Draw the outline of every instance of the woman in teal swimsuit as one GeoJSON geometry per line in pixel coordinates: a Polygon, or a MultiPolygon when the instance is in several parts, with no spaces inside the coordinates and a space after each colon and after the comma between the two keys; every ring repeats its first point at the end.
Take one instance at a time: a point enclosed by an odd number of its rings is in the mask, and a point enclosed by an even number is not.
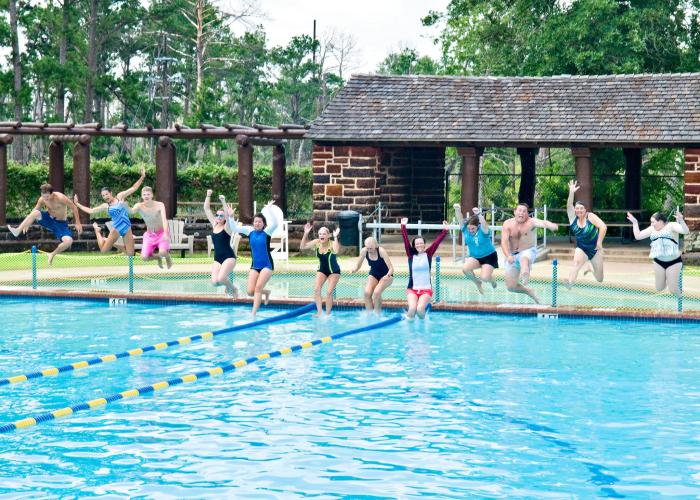
{"type": "Polygon", "coordinates": [[[565,285],[570,289],[573,285],[581,268],[590,262],[594,277],[598,282],[602,282],[604,277],[603,258],[603,249],[602,244],[608,227],[597,215],[588,211],[584,204],[578,201],[574,204],[574,194],[580,187],[576,181],[572,179],[569,183],[569,193],[567,203],[567,213],[570,225],[570,229],[576,240],[576,247],[574,253],[574,262],[565,285]]]}
{"type": "Polygon", "coordinates": [[[101,253],[105,253],[109,251],[120,236],[124,239],[124,249],[127,256],[134,256],[134,238],[128,213],[128,206],[125,201],[127,197],[136,192],[145,179],[145,170],[142,166],[140,177],[133,186],[126,190],[118,193],[116,197],[112,195],[111,189],[103,186],[101,193],[104,203],[92,208],[83,205],[79,203],[77,195],[74,195],[74,201],[77,207],[84,212],[90,214],[101,212],[106,210],[112,219],[112,227],[106,239],[101,233],[100,226],[95,222],[93,224],[99,249],[101,253]]]}

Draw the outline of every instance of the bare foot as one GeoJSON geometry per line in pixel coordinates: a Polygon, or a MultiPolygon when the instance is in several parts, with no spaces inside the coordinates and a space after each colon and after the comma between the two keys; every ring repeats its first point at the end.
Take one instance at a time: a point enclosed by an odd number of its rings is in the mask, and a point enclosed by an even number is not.
{"type": "Polygon", "coordinates": [[[48,256],[48,265],[52,265],[52,262],[55,256],[55,254],[54,253],[50,253],[48,256]]]}
{"type": "Polygon", "coordinates": [[[528,295],[531,297],[536,304],[540,304],[540,301],[538,297],[532,289],[528,289],[527,294],[528,295]]]}
{"type": "Polygon", "coordinates": [[[564,286],[568,289],[566,290],[571,290],[573,286],[573,284],[570,280],[566,280],[564,283],[564,286]]]}
{"type": "Polygon", "coordinates": [[[163,258],[159,256],[157,258],[157,264],[160,269],[163,269],[163,258]]]}
{"type": "Polygon", "coordinates": [[[169,253],[166,253],[165,258],[167,269],[169,269],[172,267],[173,263],[172,259],[169,253]]]}
{"type": "Polygon", "coordinates": [[[19,227],[13,228],[12,227],[8,225],[7,227],[9,231],[13,234],[14,237],[18,237],[19,233],[20,235],[19,227]]]}
{"type": "Polygon", "coordinates": [[[475,280],[474,282],[480,294],[483,295],[484,293],[482,283],[480,280],[475,280]]]}
{"type": "Polygon", "coordinates": [[[263,298],[263,303],[264,305],[268,305],[269,302],[270,292],[269,290],[265,290],[262,292],[263,298]]]}
{"type": "Polygon", "coordinates": [[[526,287],[529,282],[530,277],[529,273],[523,273],[521,276],[521,284],[526,287]]]}
{"type": "Polygon", "coordinates": [[[495,279],[492,279],[491,282],[492,288],[495,289],[497,288],[497,283],[495,279]]]}

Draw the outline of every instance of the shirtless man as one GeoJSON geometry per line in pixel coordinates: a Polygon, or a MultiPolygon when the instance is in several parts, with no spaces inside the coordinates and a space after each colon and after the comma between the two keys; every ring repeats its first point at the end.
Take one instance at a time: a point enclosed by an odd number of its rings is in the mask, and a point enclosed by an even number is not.
{"type": "Polygon", "coordinates": [[[82,234],[82,228],[77,207],[71,200],[62,193],[56,192],[50,184],[46,183],[40,186],[41,195],[38,199],[31,213],[15,229],[8,225],[8,230],[16,237],[21,233],[25,233],[31,225],[35,222],[51,231],[60,242],[54,251],[49,254],[48,261],[50,266],[56,255],[70,248],[73,241],[72,234],[67,222],[67,208],[70,207],[73,213],[76,229],[78,235],[82,234]],[[42,205],[47,210],[41,210],[42,205]]]}
{"type": "Polygon", "coordinates": [[[165,207],[163,203],[153,199],[153,193],[152,188],[148,186],[144,186],[141,191],[143,201],[137,203],[128,210],[130,214],[139,213],[143,219],[147,229],[143,236],[143,244],[141,254],[143,261],[158,259],[158,266],[162,268],[162,259],[165,258],[167,268],[170,269],[172,265],[172,260],[169,253],[170,248],[168,226],[165,207]],[[152,255],[157,247],[159,251],[157,256],[152,255]]]}
{"type": "Polygon", "coordinates": [[[555,232],[558,228],[558,224],[530,217],[528,212],[529,208],[527,204],[519,203],[514,212],[514,216],[503,223],[502,229],[501,246],[505,260],[505,283],[508,290],[512,292],[528,294],[539,305],[539,299],[532,289],[526,287],[529,280],[531,267],[534,263],[537,256],[535,228],[545,228],[555,232]],[[522,276],[522,284],[518,282],[522,276]]]}

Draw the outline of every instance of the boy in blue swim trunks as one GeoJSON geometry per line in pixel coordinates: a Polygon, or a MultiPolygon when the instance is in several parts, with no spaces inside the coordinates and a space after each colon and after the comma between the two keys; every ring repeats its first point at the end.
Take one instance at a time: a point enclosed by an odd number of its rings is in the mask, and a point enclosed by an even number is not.
{"type": "Polygon", "coordinates": [[[48,261],[50,266],[56,255],[69,249],[73,241],[72,234],[67,221],[67,210],[70,206],[73,213],[76,229],[79,236],[82,232],[82,228],[77,207],[71,200],[62,193],[55,191],[50,184],[46,183],[40,186],[41,195],[30,214],[15,228],[8,225],[8,230],[16,237],[23,233],[35,222],[51,231],[60,242],[56,249],[49,254],[48,261]]]}

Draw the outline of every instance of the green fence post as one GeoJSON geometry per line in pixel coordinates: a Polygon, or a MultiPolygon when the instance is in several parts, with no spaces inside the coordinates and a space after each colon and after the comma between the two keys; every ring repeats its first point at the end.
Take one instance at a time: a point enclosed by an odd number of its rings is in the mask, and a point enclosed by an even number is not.
{"type": "Polygon", "coordinates": [[[32,246],[31,250],[32,260],[32,288],[36,290],[37,288],[37,248],[36,246],[32,246]]]}
{"type": "Polygon", "coordinates": [[[677,300],[677,312],[682,314],[683,310],[683,275],[684,267],[683,263],[679,275],[678,281],[678,286],[679,294],[677,300]]]}
{"type": "Polygon", "coordinates": [[[129,284],[129,293],[133,293],[134,289],[134,256],[130,255],[129,257],[128,255],[129,271],[129,278],[128,276],[129,284]]]}
{"type": "Polygon", "coordinates": [[[441,302],[441,260],[440,256],[436,256],[436,291],[435,298],[436,302],[441,302]]]}
{"type": "Polygon", "coordinates": [[[558,278],[557,280],[558,272],[558,260],[554,258],[553,262],[552,273],[552,294],[551,303],[552,307],[557,307],[557,298],[558,278]]]}

